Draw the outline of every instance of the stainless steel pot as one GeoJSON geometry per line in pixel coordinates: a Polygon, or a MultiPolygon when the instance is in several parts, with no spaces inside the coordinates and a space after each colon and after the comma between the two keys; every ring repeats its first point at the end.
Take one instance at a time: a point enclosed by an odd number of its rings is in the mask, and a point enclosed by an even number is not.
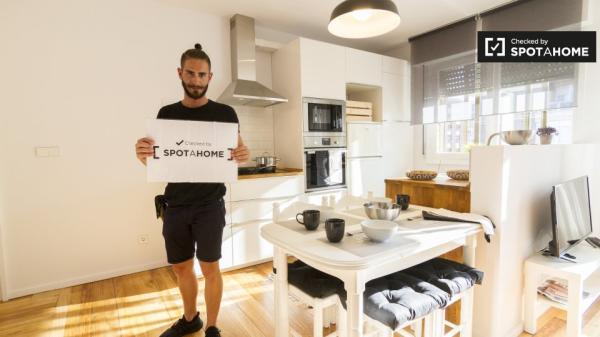
{"type": "Polygon", "coordinates": [[[280,159],[274,156],[269,156],[267,151],[261,156],[259,156],[253,159],[256,163],[256,167],[260,168],[267,167],[275,167],[278,160],[279,161],[281,160],[280,159]]]}
{"type": "Polygon", "coordinates": [[[532,130],[515,130],[511,131],[498,132],[493,134],[488,138],[487,145],[490,145],[493,138],[496,136],[500,135],[502,140],[507,143],[511,145],[522,145],[527,143],[532,134],[532,130]]]}

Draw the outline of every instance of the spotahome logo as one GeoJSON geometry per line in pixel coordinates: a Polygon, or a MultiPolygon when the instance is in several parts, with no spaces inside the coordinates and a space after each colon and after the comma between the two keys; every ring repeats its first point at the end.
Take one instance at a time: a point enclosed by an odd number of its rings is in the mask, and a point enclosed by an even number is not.
{"type": "MultiPolygon", "coordinates": [[[[160,151],[159,152],[160,146],[153,146],[154,153],[153,158],[155,159],[159,159],[162,157],[190,157],[213,158],[225,158],[225,150],[206,149],[205,147],[211,147],[214,145],[209,142],[198,142],[186,141],[182,139],[182,140],[175,142],[176,146],[178,147],[182,145],[189,146],[200,146],[205,148],[198,150],[193,149],[171,148],[165,148],[160,151]]],[[[227,159],[228,161],[234,160],[230,155],[227,159]]],[[[234,148],[226,148],[230,151],[234,148]]]]}
{"type": "Polygon", "coordinates": [[[479,31],[478,36],[478,62],[596,62],[596,31],[520,31],[516,32],[500,31],[479,31]]]}

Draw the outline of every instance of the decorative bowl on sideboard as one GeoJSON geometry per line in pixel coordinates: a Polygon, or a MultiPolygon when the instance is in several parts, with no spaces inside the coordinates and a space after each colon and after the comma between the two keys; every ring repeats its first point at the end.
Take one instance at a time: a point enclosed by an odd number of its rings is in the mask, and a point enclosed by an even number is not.
{"type": "Polygon", "coordinates": [[[469,179],[469,170],[448,170],[446,173],[448,177],[455,180],[468,181],[469,179]]]}
{"type": "Polygon", "coordinates": [[[416,180],[424,180],[422,181],[428,180],[432,180],[436,178],[437,176],[437,172],[428,170],[414,170],[406,172],[406,174],[409,179],[416,180]]]}

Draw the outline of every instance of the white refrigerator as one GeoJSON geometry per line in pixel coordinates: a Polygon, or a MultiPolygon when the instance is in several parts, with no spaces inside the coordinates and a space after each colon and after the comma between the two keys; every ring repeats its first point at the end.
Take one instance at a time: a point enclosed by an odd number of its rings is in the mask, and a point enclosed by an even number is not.
{"type": "Polygon", "coordinates": [[[349,122],[347,125],[347,141],[348,153],[347,151],[348,190],[351,195],[364,197],[368,195],[368,192],[372,192],[374,196],[379,197],[384,196],[385,192],[382,144],[382,127],[381,123],[371,122],[349,122]]]}
{"type": "Polygon", "coordinates": [[[347,130],[348,152],[347,168],[348,174],[347,178],[348,190],[353,196],[367,196],[371,191],[375,197],[385,196],[385,179],[403,177],[406,171],[412,169],[413,163],[413,135],[412,128],[409,122],[402,122],[386,121],[381,123],[375,122],[349,122],[347,130]]]}

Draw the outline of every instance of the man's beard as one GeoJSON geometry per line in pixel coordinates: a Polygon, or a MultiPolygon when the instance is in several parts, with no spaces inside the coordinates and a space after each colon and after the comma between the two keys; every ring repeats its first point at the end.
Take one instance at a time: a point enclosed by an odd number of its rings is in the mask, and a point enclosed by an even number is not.
{"type": "Polygon", "coordinates": [[[194,86],[191,91],[186,84],[182,81],[182,86],[186,94],[186,95],[195,100],[199,99],[205,96],[206,93],[208,88],[208,84],[204,87],[198,86],[194,86]]]}

